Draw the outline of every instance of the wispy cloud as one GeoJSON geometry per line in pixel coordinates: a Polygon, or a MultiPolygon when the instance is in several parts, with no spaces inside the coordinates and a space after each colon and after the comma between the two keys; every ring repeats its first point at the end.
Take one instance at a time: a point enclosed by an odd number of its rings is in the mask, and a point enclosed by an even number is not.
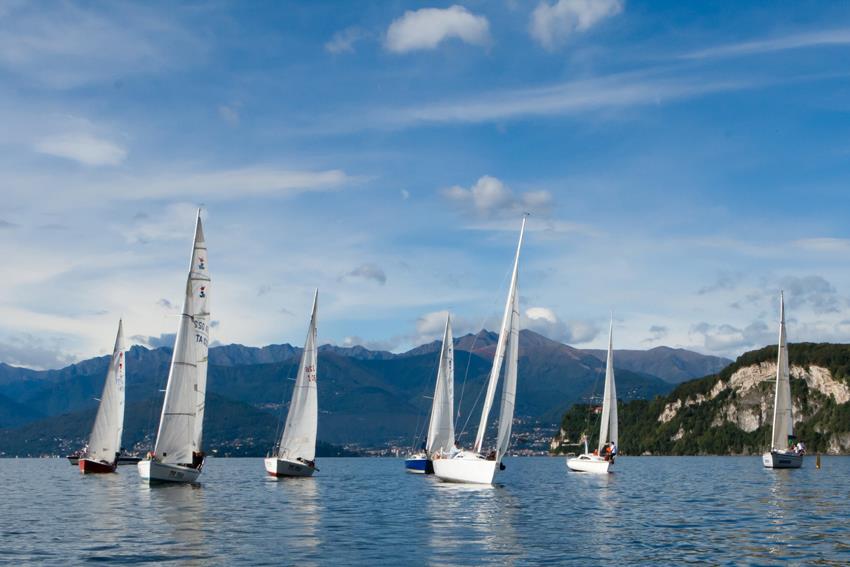
{"type": "Polygon", "coordinates": [[[783,51],[797,49],[850,44],[850,29],[846,28],[794,34],[772,38],[725,44],[694,51],[680,56],[686,59],[706,59],[734,57],[783,51]]]}
{"type": "Polygon", "coordinates": [[[381,285],[385,285],[387,280],[386,274],[381,267],[373,263],[366,263],[358,266],[344,275],[341,279],[356,279],[371,280],[381,285]]]}
{"type": "Polygon", "coordinates": [[[90,166],[118,165],[124,161],[127,155],[127,151],[119,145],[111,141],[95,137],[89,134],[65,134],[45,138],[36,143],[35,148],[38,152],[75,161],[82,164],[90,166]]]}
{"type": "Polygon", "coordinates": [[[424,123],[475,123],[538,116],[587,114],[587,112],[650,105],[658,105],[714,93],[754,88],[760,84],[752,79],[737,79],[711,80],[704,77],[673,76],[667,77],[653,73],[635,72],[585,79],[579,79],[542,87],[479,93],[475,96],[462,100],[413,106],[386,112],[380,117],[387,127],[401,127],[424,123]]]}
{"type": "Polygon", "coordinates": [[[551,51],[564,44],[574,34],[584,32],[603,20],[618,14],[623,11],[623,0],[557,0],[553,5],[544,0],[540,2],[532,13],[529,28],[532,37],[544,48],[551,51]]]}
{"type": "Polygon", "coordinates": [[[598,336],[601,330],[597,324],[591,321],[576,320],[566,321],[560,319],[553,310],[547,307],[536,306],[525,309],[520,327],[537,332],[553,340],[570,344],[580,344],[590,342],[598,336]]]}
{"type": "Polygon", "coordinates": [[[406,11],[404,15],[391,23],[386,33],[385,46],[387,50],[397,53],[404,53],[417,50],[427,50],[434,49],[443,42],[449,39],[457,39],[466,43],[476,45],[487,45],[490,41],[489,23],[486,17],[471,13],[464,7],[455,5],[445,9],[425,8],[413,11],[406,11]]]}
{"type": "Polygon", "coordinates": [[[337,32],[336,32],[330,40],[324,44],[325,50],[331,54],[350,53],[354,53],[354,45],[358,42],[371,36],[367,31],[357,26],[353,26],[337,32]]]}

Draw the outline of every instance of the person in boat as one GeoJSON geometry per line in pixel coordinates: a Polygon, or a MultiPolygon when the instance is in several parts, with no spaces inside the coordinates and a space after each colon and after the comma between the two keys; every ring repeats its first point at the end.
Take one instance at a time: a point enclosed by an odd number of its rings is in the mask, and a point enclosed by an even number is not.
{"type": "Polygon", "coordinates": [[[610,445],[610,451],[612,459],[617,455],[618,451],[616,443],[613,440],[610,445]]]}
{"type": "Polygon", "coordinates": [[[300,457],[298,457],[297,460],[302,463],[310,467],[311,468],[315,468],[315,461],[308,460],[300,457]]]}
{"type": "Polygon", "coordinates": [[[192,452],[192,468],[199,469],[203,463],[205,456],[205,452],[192,452]]]}
{"type": "Polygon", "coordinates": [[[795,452],[798,454],[803,455],[806,453],[806,448],[803,442],[801,441],[796,444],[795,448],[795,452]]]}
{"type": "Polygon", "coordinates": [[[497,451],[493,450],[487,455],[486,460],[491,461],[495,461],[496,459],[496,452],[497,451]]]}

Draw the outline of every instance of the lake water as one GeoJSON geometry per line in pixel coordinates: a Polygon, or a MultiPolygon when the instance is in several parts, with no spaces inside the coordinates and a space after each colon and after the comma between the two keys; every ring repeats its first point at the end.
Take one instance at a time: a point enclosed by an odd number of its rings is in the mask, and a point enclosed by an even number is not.
{"type": "Polygon", "coordinates": [[[270,564],[331,565],[632,564],[770,564],[786,558],[793,564],[850,564],[850,457],[824,457],[822,470],[816,470],[813,456],[797,471],[763,470],[759,457],[622,457],[613,475],[593,476],[567,472],[563,458],[509,458],[495,488],[450,485],[404,472],[401,459],[321,459],[321,472],[311,479],[276,480],[265,476],[261,459],[209,459],[200,486],[150,486],[140,481],[134,466],[119,467],[119,475],[83,476],[64,460],[0,459],[0,562],[62,565],[83,562],[170,562],[186,565],[270,564]]]}

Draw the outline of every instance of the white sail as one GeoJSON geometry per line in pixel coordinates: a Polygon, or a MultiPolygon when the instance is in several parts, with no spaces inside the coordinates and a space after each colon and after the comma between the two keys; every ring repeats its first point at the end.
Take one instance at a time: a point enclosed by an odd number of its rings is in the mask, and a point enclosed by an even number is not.
{"type": "Polygon", "coordinates": [[[497,442],[497,449],[496,460],[500,461],[507,451],[509,445],[515,406],[519,341],[519,308],[518,293],[514,290],[505,370],[497,442]]]}
{"type": "Polygon", "coordinates": [[[309,328],[293,392],[290,406],[284,430],[280,444],[279,457],[284,458],[299,458],[309,461],[313,461],[315,457],[315,452],[318,418],[317,389],[317,309],[318,289],[315,294],[309,328]]]}
{"type": "Polygon", "coordinates": [[[787,450],[789,437],[793,436],[793,423],[788,354],[784,310],[784,296],[780,294],[780,326],[778,346],[778,354],[772,440],[771,449],[776,450],[787,450]]]}
{"type": "Polygon", "coordinates": [[[453,402],[454,390],[454,353],[450,317],[447,316],[439,362],[437,378],[434,395],[426,445],[426,449],[429,455],[440,453],[449,453],[454,446],[455,439],[454,430],[453,402]]]}
{"type": "Polygon", "coordinates": [[[598,448],[599,454],[603,454],[603,450],[606,443],[611,442],[618,443],[618,435],[617,396],[615,382],[613,356],[613,316],[612,318],[609,331],[609,341],[606,365],[606,372],[603,399],[603,405],[598,448]]]}
{"type": "Polygon", "coordinates": [[[193,303],[192,315],[195,333],[195,348],[197,381],[196,412],[194,431],[194,445],[199,452],[202,446],[206,385],[207,380],[210,313],[209,306],[210,278],[206,245],[199,211],[197,218],[189,280],[192,287],[193,303]]]}
{"type": "Polygon", "coordinates": [[[189,464],[193,462],[193,452],[201,452],[202,425],[206,381],[209,313],[207,305],[209,278],[206,263],[206,253],[201,222],[199,213],[197,220],[190,271],[187,279],[183,307],[173,353],[155,448],[155,452],[162,463],[189,464]],[[196,322],[196,312],[200,318],[196,322]]]}
{"type": "Polygon", "coordinates": [[[489,415],[494,399],[499,377],[504,359],[506,344],[508,338],[507,333],[513,308],[517,285],[518,265],[526,221],[524,216],[522,223],[506,304],[488,384],[484,404],[474,447],[474,452],[481,452],[489,415]]]}
{"type": "Polygon", "coordinates": [[[97,461],[116,462],[116,455],[120,452],[124,418],[125,394],[125,371],[123,326],[120,320],[113,352],[108,368],[99,406],[89,440],[86,457],[97,461]]]}

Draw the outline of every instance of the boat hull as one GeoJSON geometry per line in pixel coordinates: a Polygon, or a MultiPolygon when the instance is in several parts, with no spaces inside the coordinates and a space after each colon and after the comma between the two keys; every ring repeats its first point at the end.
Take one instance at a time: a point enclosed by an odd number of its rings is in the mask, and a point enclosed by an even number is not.
{"type": "Polygon", "coordinates": [[[452,458],[433,460],[433,467],[435,476],[445,482],[477,484],[492,484],[498,463],[494,460],[487,460],[481,455],[466,453],[462,453],[452,458]]]}
{"type": "Polygon", "coordinates": [[[431,460],[423,456],[412,456],[412,457],[405,459],[405,470],[408,472],[418,474],[434,474],[433,464],[431,460]]]}
{"type": "Polygon", "coordinates": [[[80,472],[88,474],[108,473],[112,473],[116,471],[116,463],[107,463],[86,458],[79,458],[78,463],[80,472]]]}
{"type": "Polygon", "coordinates": [[[70,455],[71,456],[67,456],[67,458],[69,462],[72,466],[78,466],[79,462],[79,458],[78,456],[70,455]]]}
{"type": "Polygon", "coordinates": [[[784,469],[801,468],[803,460],[803,455],[796,453],[788,453],[780,451],[771,451],[766,453],[762,457],[764,467],[775,469],[784,469]]]}
{"type": "Polygon", "coordinates": [[[584,454],[577,457],[567,459],[566,463],[568,468],[573,471],[600,474],[608,474],[614,462],[595,455],[584,454]]]}
{"type": "Polygon", "coordinates": [[[196,469],[185,465],[163,463],[151,460],[142,460],[137,464],[141,479],[151,482],[190,483],[196,482],[201,473],[200,467],[196,469]]]}
{"type": "Polygon", "coordinates": [[[308,477],[313,475],[316,469],[302,462],[272,457],[264,459],[266,473],[274,477],[308,477]]]}

